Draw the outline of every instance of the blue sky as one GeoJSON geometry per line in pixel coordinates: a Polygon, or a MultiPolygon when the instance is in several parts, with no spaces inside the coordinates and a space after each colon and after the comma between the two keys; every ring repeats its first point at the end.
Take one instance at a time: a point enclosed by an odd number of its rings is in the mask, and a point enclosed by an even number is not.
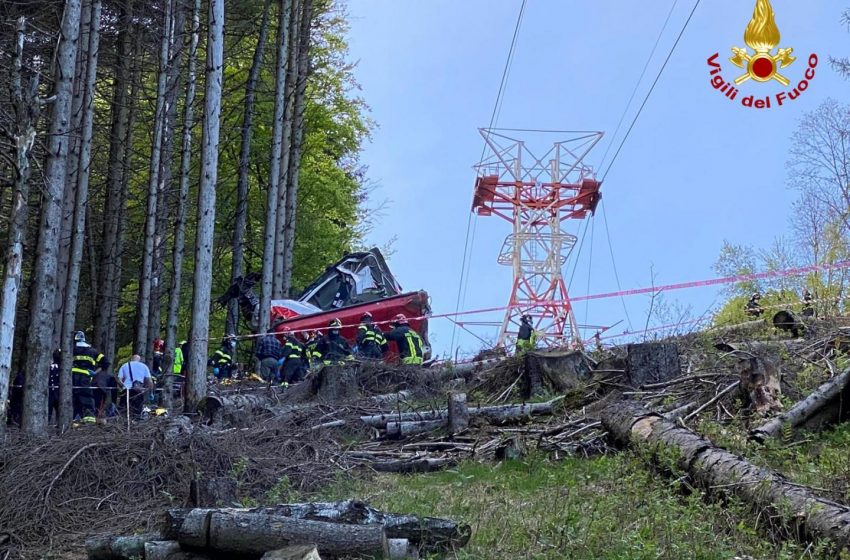
{"type": "MultiPolygon", "coordinates": [[[[677,282],[713,277],[711,268],[725,239],[766,249],[776,236],[789,234],[775,216],[787,216],[798,193],[787,187],[786,163],[791,134],[802,115],[829,97],[844,100],[849,85],[829,67],[828,57],[850,55],[850,35],[840,21],[842,3],[772,0],[784,47],[793,47],[798,60],[783,72],[795,83],[802,78],[809,53],[818,53],[821,62],[809,89],[789,106],[758,111],[727,100],[711,87],[707,58],[717,51],[728,80],[742,73],[728,61],[733,46],[743,47],[743,34],[755,4],[748,0],[703,0],[602,188],[610,235],[622,289],[651,285],[677,282]]],[[[435,313],[454,311],[476,164],[484,144],[476,129],[488,125],[521,1],[517,0],[349,0],[351,58],[358,62],[356,76],[379,127],[362,155],[376,186],[372,203],[390,202],[367,241],[380,246],[396,236],[391,267],[405,289],[427,289],[435,313]]],[[[618,144],[624,131],[611,138],[673,1],[629,2],[622,0],[529,0],[497,127],[604,131],[607,135],[588,160],[596,167],[611,140],[618,144]]],[[[469,283],[462,310],[504,305],[509,295],[511,271],[495,262],[510,225],[494,217],[477,217],[469,283]]],[[[579,260],[571,295],[617,291],[602,215],[598,212],[579,260]]],[[[626,120],[632,118],[692,8],[695,0],[679,0],[626,120]]],[[[576,304],[577,321],[610,325],[625,318],[619,299],[576,304]]],[[[706,288],[671,293],[669,297],[692,307],[697,316],[719,301],[716,289],[706,288]]],[[[429,329],[436,352],[449,352],[452,323],[436,318],[429,329]]],[[[650,299],[636,295],[625,300],[635,330],[643,328],[650,299]]],[[[741,95],[765,96],[789,89],[777,84],[750,84],[741,85],[741,95]]],[[[460,354],[476,351],[482,345],[472,336],[459,334],[460,354]]],[[[617,333],[628,327],[624,322],[610,332],[617,333]]],[[[496,332],[478,331],[487,339],[496,332]]]]}

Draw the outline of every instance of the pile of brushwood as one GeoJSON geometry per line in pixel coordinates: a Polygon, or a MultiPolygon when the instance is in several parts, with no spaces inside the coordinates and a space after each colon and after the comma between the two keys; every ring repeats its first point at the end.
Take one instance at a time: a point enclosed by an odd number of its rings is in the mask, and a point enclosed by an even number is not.
{"type": "Polygon", "coordinates": [[[378,511],[363,502],[301,503],[341,477],[371,477],[376,472],[418,473],[447,468],[465,460],[495,461],[544,452],[554,459],[616,452],[620,447],[633,446],[647,455],[647,466],[701,490],[710,499],[738,498],[781,529],[782,538],[829,543],[838,550],[850,543],[850,509],[837,497],[787,480],[780,474],[718,447],[697,430],[707,422],[718,423],[759,443],[846,421],[850,358],[850,326],[832,320],[780,325],[761,322],[618,347],[589,354],[567,350],[536,351],[520,357],[499,357],[473,364],[442,364],[426,369],[367,363],[330,366],[311,373],[304,382],[284,389],[250,384],[213,388],[197,415],[155,419],[134,425],[85,426],[45,442],[10,441],[1,449],[0,554],[16,557],[195,559],[212,558],[415,558],[423,554],[450,557],[470,540],[469,527],[460,520],[422,518],[378,511]]]}

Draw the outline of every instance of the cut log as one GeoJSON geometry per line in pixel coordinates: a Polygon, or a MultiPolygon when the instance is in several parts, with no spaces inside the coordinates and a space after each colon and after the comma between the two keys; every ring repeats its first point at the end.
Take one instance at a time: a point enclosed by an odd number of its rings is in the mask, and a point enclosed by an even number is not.
{"type": "Polygon", "coordinates": [[[450,468],[457,465],[457,460],[448,458],[423,458],[419,459],[392,461],[383,461],[370,463],[368,466],[372,469],[379,472],[388,472],[405,474],[416,473],[433,472],[447,468],[450,468]]]}
{"type": "Polygon", "coordinates": [[[208,423],[218,425],[225,423],[236,426],[246,426],[250,421],[252,415],[268,410],[276,404],[276,400],[265,394],[236,394],[227,396],[210,395],[201,400],[197,409],[203,414],[208,423]]]}
{"type": "Polygon", "coordinates": [[[772,322],[777,329],[790,333],[794,338],[798,338],[804,333],[806,328],[804,324],[792,311],[786,310],[780,310],[773,315],[772,322]]]}
{"type": "Polygon", "coordinates": [[[378,406],[392,406],[397,404],[401,401],[408,399],[412,393],[405,390],[387,394],[373,396],[370,400],[378,406]]]}
{"type": "Polygon", "coordinates": [[[759,414],[766,414],[770,412],[782,410],[783,406],[780,400],[781,392],[779,370],[773,362],[767,359],[750,355],[739,360],[738,365],[738,371],[740,375],[740,389],[745,402],[750,406],[753,411],[759,414]]]}
{"type": "Polygon", "coordinates": [[[554,392],[565,393],[579,387],[588,381],[592,375],[592,370],[595,364],[587,355],[579,351],[549,351],[547,352],[528,352],[525,357],[525,374],[527,378],[524,389],[524,398],[531,398],[537,394],[548,384],[554,392]]]}
{"type": "Polygon", "coordinates": [[[146,543],[152,541],[159,540],[159,535],[153,534],[145,534],[133,536],[116,536],[96,537],[86,540],[85,544],[88,560],[131,560],[144,557],[146,543]]]}
{"type": "Polygon", "coordinates": [[[211,508],[218,507],[227,507],[233,505],[236,499],[237,482],[232,478],[226,477],[195,479],[190,482],[189,503],[191,507],[211,508]]]}
{"type": "Polygon", "coordinates": [[[817,429],[822,425],[843,419],[847,415],[850,393],[848,386],[850,382],[850,368],[839,375],[826,382],[804,399],[798,402],[787,411],[774,417],[765,423],[750,431],[750,437],[756,441],[763,442],[769,438],[778,436],[782,431],[783,426],[787,424],[793,429],[817,429]]]}
{"type": "Polygon", "coordinates": [[[688,473],[695,483],[710,493],[721,495],[734,495],[760,512],[781,520],[794,538],[803,542],[826,540],[843,549],[850,540],[850,508],[835,503],[820,496],[812,489],[787,482],[781,474],[755,465],[736,455],[714,446],[712,442],[649,411],[638,402],[619,402],[603,410],[601,418],[605,426],[619,442],[648,445],[656,453],[668,458],[673,452],[678,468],[688,473]]]}
{"type": "Polygon", "coordinates": [[[646,384],[665,382],[681,376],[678,347],[676,343],[651,342],[653,343],[628,344],[627,349],[627,363],[626,372],[628,382],[636,388],[646,384]]]}
{"type": "MultiPolygon", "coordinates": [[[[551,414],[553,410],[553,405],[563,398],[559,397],[547,402],[541,403],[511,404],[507,405],[484,407],[469,407],[469,417],[482,416],[490,420],[503,421],[533,415],[551,414]]],[[[378,428],[383,428],[390,423],[421,422],[441,420],[445,423],[448,417],[447,409],[440,410],[361,416],[360,420],[367,425],[378,428]]]]}
{"type": "MultiPolygon", "coordinates": [[[[144,544],[144,560],[210,560],[210,556],[190,551],[184,551],[176,541],[151,541],[144,544]]],[[[140,556],[135,558],[142,558],[140,556]]]]}
{"type": "Polygon", "coordinates": [[[316,543],[321,555],[382,559],[388,555],[388,547],[384,527],[379,525],[348,525],[300,519],[282,515],[231,509],[206,510],[196,509],[189,512],[179,530],[178,539],[181,545],[213,551],[217,554],[260,556],[268,551],[299,544],[316,543]]]}
{"type": "MultiPolygon", "coordinates": [[[[444,552],[461,548],[468,543],[471,533],[469,525],[456,523],[452,520],[382,512],[363,502],[352,500],[338,502],[324,502],[284,504],[268,508],[258,508],[239,510],[229,510],[291,517],[296,519],[355,525],[382,525],[386,530],[387,537],[393,539],[408,539],[411,543],[424,552],[444,552]]],[[[198,510],[184,509],[171,509],[166,512],[162,538],[175,540],[189,513],[198,510]]]]}
{"type": "Polygon", "coordinates": [[[467,397],[465,393],[450,393],[448,397],[448,406],[447,410],[448,420],[448,432],[453,435],[458,434],[468,429],[469,423],[469,411],[467,407],[467,397]]]}
{"type": "Polygon", "coordinates": [[[261,560],[322,560],[315,545],[300,545],[298,546],[291,546],[268,552],[263,555],[261,560]]]}
{"type": "Polygon", "coordinates": [[[390,422],[386,423],[386,434],[388,438],[405,438],[416,434],[429,432],[446,427],[446,420],[439,419],[439,420],[390,422]]]}

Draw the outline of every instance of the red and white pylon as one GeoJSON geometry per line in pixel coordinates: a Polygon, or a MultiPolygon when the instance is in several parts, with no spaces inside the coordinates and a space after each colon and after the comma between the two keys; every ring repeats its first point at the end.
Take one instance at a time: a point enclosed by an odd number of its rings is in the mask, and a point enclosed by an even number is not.
{"type": "Polygon", "coordinates": [[[601,182],[584,162],[587,155],[602,138],[603,132],[571,132],[507,131],[500,129],[480,129],[486,145],[485,157],[475,168],[477,172],[472,210],[482,216],[496,215],[511,223],[513,231],[505,240],[497,262],[513,268],[513,283],[507,311],[501,327],[498,345],[505,346],[515,343],[522,315],[530,315],[540,343],[545,346],[581,345],[581,341],[562,270],[577,240],[576,236],[564,230],[565,222],[583,219],[594,212],[600,197],[601,182]],[[523,133],[523,139],[507,136],[504,132],[523,133]],[[558,134],[556,141],[552,141],[552,134],[558,134]]]}

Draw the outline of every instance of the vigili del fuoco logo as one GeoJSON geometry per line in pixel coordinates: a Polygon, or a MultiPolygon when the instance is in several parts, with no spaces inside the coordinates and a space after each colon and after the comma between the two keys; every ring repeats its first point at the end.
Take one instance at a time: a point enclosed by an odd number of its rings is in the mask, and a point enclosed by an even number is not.
{"type": "Polygon", "coordinates": [[[753,16],[744,33],[744,41],[748,48],[731,47],[733,55],[729,60],[745,72],[730,82],[722,75],[723,69],[720,64],[720,54],[716,53],[707,59],[711,77],[711,85],[731,101],[739,100],[744,107],[762,109],[783,106],[796,99],[807,90],[815,76],[818,58],[814,53],[809,56],[803,77],[789,90],[792,82],[783,72],[794,64],[797,58],[792,56],[793,48],[781,46],[781,35],[775,20],[775,13],[769,0],[757,0],[753,16]],[[752,82],[768,85],[777,83],[786,88],[778,92],[765,94],[757,93],[742,95],[738,86],[752,82]]]}

